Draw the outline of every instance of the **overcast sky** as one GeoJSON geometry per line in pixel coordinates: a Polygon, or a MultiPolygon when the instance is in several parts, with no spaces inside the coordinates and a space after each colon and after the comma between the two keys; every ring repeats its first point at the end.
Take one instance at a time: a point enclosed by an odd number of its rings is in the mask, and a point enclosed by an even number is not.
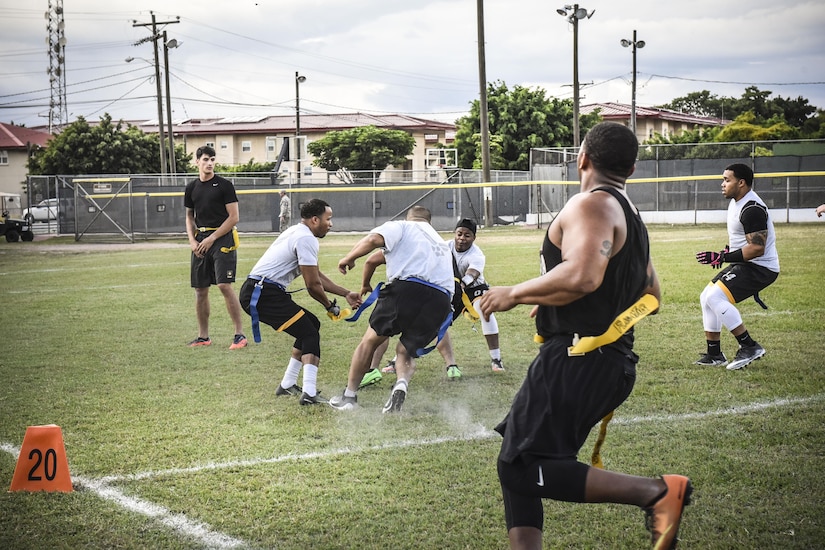
{"type": "MultiPolygon", "coordinates": [[[[479,91],[477,0],[64,0],[66,94],[69,123],[81,116],[94,121],[107,112],[115,119],[146,120],[158,118],[151,42],[133,45],[151,34],[151,28],[134,24],[151,23],[151,10],[159,21],[180,21],[161,27],[181,45],[168,51],[173,118],[274,115],[295,114],[295,72],[307,77],[299,91],[301,113],[402,113],[451,122],[466,113],[479,91]]],[[[637,104],[650,107],[696,91],[707,90],[719,96],[739,98],[749,84],[787,98],[805,97],[815,107],[825,107],[825,0],[779,2],[771,0],[589,0],[581,5],[594,15],[579,22],[579,75],[582,104],[610,101],[631,103],[632,52],[619,44],[622,38],[631,39],[634,28],[647,45],[637,51],[637,104]]],[[[566,4],[535,0],[484,0],[486,81],[544,89],[550,97],[572,98],[573,26],[555,11],[566,4]]],[[[4,1],[0,5],[0,121],[35,126],[48,124],[49,95],[46,0],[4,1]]]]}

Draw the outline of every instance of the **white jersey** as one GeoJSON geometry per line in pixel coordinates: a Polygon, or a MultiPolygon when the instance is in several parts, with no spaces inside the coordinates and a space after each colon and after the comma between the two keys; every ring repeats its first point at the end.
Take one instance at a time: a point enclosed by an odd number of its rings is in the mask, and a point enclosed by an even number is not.
{"type": "Polygon", "coordinates": [[[413,278],[421,279],[442,288],[452,296],[454,292],[454,283],[451,253],[447,244],[431,225],[425,222],[404,221],[388,221],[370,232],[382,235],[385,241],[384,252],[386,260],[386,269],[388,282],[413,278]]]}
{"type": "Polygon", "coordinates": [[[270,246],[251,270],[250,276],[263,277],[279,284],[286,288],[297,277],[301,274],[299,266],[318,266],[319,242],[310,229],[303,222],[286,229],[270,246]]]}
{"type": "Polygon", "coordinates": [[[766,205],[752,189],[738,201],[732,199],[729,204],[727,218],[727,226],[729,237],[729,245],[731,250],[737,250],[743,248],[747,243],[746,234],[767,229],[767,236],[764,254],[749,261],[754,264],[759,265],[777,273],[780,271],[778,256],[775,243],[775,233],[772,221],[766,205]],[[767,226],[765,228],[765,218],[767,226]],[[756,225],[752,225],[755,221],[756,225]]]}
{"type": "Polygon", "coordinates": [[[486,262],[486,257],[478,246],[472,244],[466,251],[458,252],[455,248],[455,243],[454,239],[449,239],[448,245],[455,260],[458,271],[458,277],[462,278],[470,268],[480,273],[478,277],[473,284],[487,284],[483,276],[483,272],[486,262]]]}

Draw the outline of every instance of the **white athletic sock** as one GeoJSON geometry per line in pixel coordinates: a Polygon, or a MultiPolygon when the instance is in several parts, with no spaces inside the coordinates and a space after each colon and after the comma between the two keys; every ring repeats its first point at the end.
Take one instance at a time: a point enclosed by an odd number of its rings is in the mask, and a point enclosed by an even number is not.
{"type": "Polygon", "coordinates": [[[303,367],[303,392],[310,396],[315,396],[317,392],[317,387],[316,389],[318,365],[306,364],[303,367]]]}
{"type": "Polygon", "coordinates": [[[500,360],[501,358],[501,353],[499,348],[495,348],[497,349],[493,349],[489,350],[490,355],[492,359],[496,359],[500,360]]]}
{"type": "Polygon", "coordinates": [[[344,391],[344,396],[347,397],[355,397],[357,396],[357,392],[350,390],[347,387],[344,391]]]}
{"type": "Polygon", "coordinates": [[[408,389],[407,387],[408,385],[408,381],[404,379],[398,379],[396,383],[393,387],[393,392],[397,390],[401,390],[406,393],[408,389]]]}
{"type": "Polygon", "coordinates": [[[291,357],[280,385],[285,389],[291,387],[297,383],[298,376],[302,365],[300,361],[291,357]]]}

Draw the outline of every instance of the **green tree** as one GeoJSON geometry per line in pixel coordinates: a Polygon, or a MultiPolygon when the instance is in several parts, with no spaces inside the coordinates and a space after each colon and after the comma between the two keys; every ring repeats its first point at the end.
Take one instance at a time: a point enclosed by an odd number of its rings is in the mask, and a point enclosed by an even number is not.
{"type": "Polygon", "coordinates": [[[799,138],[799,131],[793,128],[778,116],[765,121],[764,125],[757,124],[757,115],[749,111],[737,117],[733,122],[722,129],[716,137],[716,141],[722,142],[739,141],[762,141],[799,138]]]}
{"type": "Polygon", "coordinates": [[[257,162],[252,158],[247,163],[239,165],[231,165],[215,164],[215,172],[226,173],[255,173],[270,172],[275,166],[276,162],[272,161],[263,163],[257,162]]]}
{"type": "Polygon", "coordinates": [[[812,139],[825,138],[825,111],[821,110],[817,110],[815,115],[805,121],[802,128],[802,137],[812,139]]]}
{"type": "Polygon", "coordinates": [[[697,116],[723,118],[725,99],[710,93],[707,89],[700,92],[692,92],[684,96],[674,99],[670,103],[659,106],[661,108],[679,112],[688,113],[697,116]]]}
{"type": "Polygon", "coordinates": [[[410,134],[401,130],[380,129],[374,126],[364,126],[345,130],[328,132],[324,137],[309,144],[306,149],[315,157],[312,164],[328,171],[382,171],[390,165],[401,167],[407,162],[407,158],[413,151],[415,140],[410,134]]]}
{"type": "MultiPolygon", "coordinates": [[[[490,163],[492,169],[529,170],[529,153],[531,148],[571,146],[573,142],[572,121],[573,104],[571,100],[548,99],[542,88],[531,89],[517,85],[511,91],[503,81],[488,84],[487,97],[491,156],[490,163]]],[[[456,121],[456,133],[455,144],[458,151],[459,166],[466,169],[481,167],[481,150],[480,101],[474,100],[471,104],[470,113],[456,121]]],[[[582,136],[602,118],[596,113],[580,116],[580,131],[582,136]]]]}
{"type": "MultiPolygon", "coordinates": [[[[145,134],[137,127],[126,124],[121,120],[116,123],[112,122],[111,116],[107,112],[97,125],[91,125],[81,116],[48,142],[47,146],[34,152],[29,161],[29,170],[31,174],[62,174],[69,175],[92,174],[143,174],[160,172],[159,146],[159,138],[157,134],[145,134]]],[[[182,147],[176,147],[176,166],[180,172],[189,171],[190,155],[184,155],[182,147]]]]}
{"type": "Polygon", "coordinates": [[[804,137],[815,137],[806,135],[806,122],[817,112],[817,108],[809,104],[808,100],[800,96],[794,99],[778,96],[771,99],[772,91],[760,90],[755,86],[748,86],[740,98],[720,97],[705,90],[698,92],[692,92],[659,107],[700,116],[723,118],[731,121],[748,112],[754,115],[753,123],[762,126],[774,125],[777,117],[782,118],[788,125],[801,131],[804,137]]]}

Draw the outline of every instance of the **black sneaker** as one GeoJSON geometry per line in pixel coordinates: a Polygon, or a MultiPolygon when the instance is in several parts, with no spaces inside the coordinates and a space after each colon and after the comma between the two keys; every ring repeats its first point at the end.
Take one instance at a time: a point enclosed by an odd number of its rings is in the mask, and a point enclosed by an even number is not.
{"type": "Polygon", "coordinates": [[[406,392],[402,390],[398,389],[393,391],[390,397],[381,411],[385,414],[393,412],[400,412],[406,397],[406,392]]]}
{"type": "Polygon", "coordinates": [[[288,388],[284,388],[279,384],[274,395],[279,396],[297,396],[302,395],[303,391],[301,387],[295,384],[288,388]]]}
{"type": "Polygon", "coordinates": [[[733,361],[726,366],[727,370],[737,370],[742,368],[754,361],[761,358],[766,352],[762,346],[755,342],[753,346],[740,346],[733,361]]]}
{"type": "Polygon", "coordinates": [[[716,355],[711,355],[707,353],[701,355],[701,357],[693,364],[704,366],[724,366],[728,363],[727,359],[723,353],[716,355]]]}
{"type": "Polygon", "coordinates": [[[299,403],[301,405],[311,405],[325,403],[329,401],[321,397],[319,392],[314,396],[309,396],[307,393],[303,392],[300,398],[299,403]]]}
{"type": "Polygon", "coordinates": [[[357,400],[357,396],[350,397],[342,394],[338,396],[334,396],[328,401],[329,405],[338,410],[345,410],[349,411],[358,408],[357,400]]]}

